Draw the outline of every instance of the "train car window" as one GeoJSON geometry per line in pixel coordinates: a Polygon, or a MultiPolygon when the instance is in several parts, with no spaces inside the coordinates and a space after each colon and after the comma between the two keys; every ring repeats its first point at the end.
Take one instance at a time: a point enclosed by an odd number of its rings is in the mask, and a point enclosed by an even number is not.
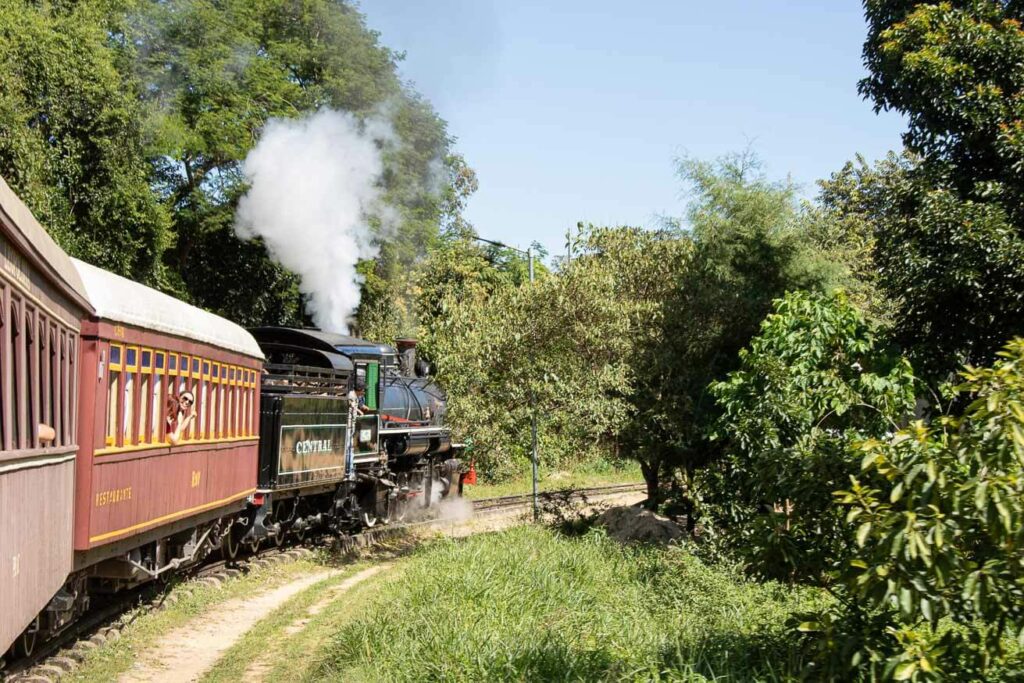
{"type": "Polygon", "coordinates": [[[36,315],[34,308],[25,305],[25,333],[22,337],[24,345],[24,353],[23,357],[25,365],[27,397],[26,408],[27,417],[24,448],[33,448],[38,446],[36,431],[38,420],[39,389],[38,382],[38,356],[35,349],[37,336],[35,326],[36,315]]]}
{"type": "Polygon", "coordinates": [[[237,407],[238,417],[238,432],[239,436],[248,436],[248,425],[246,417],[246,407],[248,400],[249,387],[247,381],[247,371],[243,369],[239,371],[238,380],[238,403],[237,407]]]}
{"type": "Polygon", "coordinates": [[[137,382],[139,351],[138,347],[126,346],[124,352],[124,362],[123,381],[124,389],[122,430],[123,428],[122,443],[126,446],[133,445],[136,441],[133,432],[137,409],[137,394],[136,390],[137,382]]]}
{"type": "Polygon", "coordinates": [[[178,367],[178,355],[174,353],[169,353],[167,357],[167,369],[169,375],[177,375],[178,367]]]}
{"type": "Polygon", "coordinates": [[[199,401],[199,424],[196,429],[196,436],[199,438],[207,438],[208,433],[206,427],[206,412],[209,407],[210,399],[207,388],[210,384],[210,378],[209,374],[205,375],[198,373],[200,362],[200,358],[193,358],[193,369],[199,379],[199,392],[196,399],[199,401]]]}
{"type": "MultiPolygon", "coordinates": [[[[38,358],[40,377],[41,401],[40,422],[55,427],[53,417],[53,396],[55,391],[59,392],[59,384],[53,381],[51,351],[53,345],[50,341],[52,325],[44,315],[40,315],[38,331],[38,358]]],[[[61,445],[63,441],[61,432],[57,429],[54,441],[44,445],[52,446],[61,445]]]]}
{"type": "Polygon", "coordinates": [[[227,367],[224,365],[219,365],[220,375],[218,391],[219,395],[218,402],[218,416],[217,420],[218,432],[218,438],[224,438],[228,436],[229,431],[227,421],[228,417],[227,408],[227,395],[228,391],[227,378],[227,367]]]}
{"type": "Polygon", "coordinates": [[[107,407],[107,425],[105,442],[107,446],[115,446],[116,440],[118,417],[118,400],[120,393],[123,350],[121,346],[112,344],[109,348],[107,407]]]}
{"type": "Polygon", "coordinates": [[[246,369],[243,379],[243,392],[242,419],[244,427],[244,433],[248,436],[252,434],[251,421],[251,411],[253,388],[252,380],[253,376],[251,372],[246,369]]]}
{"type": "MultiPolygon", "coordinates": [[[[12,306],[11,310],[13,351],[12,362],[13,388],[13,397],[17,398],[24,395],[24,386],[23,347],[22,332],[23,322],[21,316],[21,299],[12,295],[12,306]]],[[[13,444],[15,449],[24,448],[22,441],[25,430],[25,405],[23,400],[15,400],[14,405],[16,409],[13,424],[13,444]]]]}
{"type": "Polygon", "coordinates": [[[143,348],[140,352],[140,378],[139,389],[140,395],[137,428],[137,443],[144,443],[151,440],[149,429],[152,423],[150,412],[153,403],[152,396],[152,365],[153,351],[143,348]]]}
{"type": "Polygon", "coordinates": [[[163,420],[164,392],[165,353],[157,350],[154,354],[154,360],[152,378],[152,396],[150,410],[150,443],[158,443],[163,440],[162,429],[163,420]]]}
{"type": "Polygon", "coordinates": [[[77,408],[77,372],[75,367],[78,345],[78,336],[68,331],[67,336],[68,343],[67,364],[68,371],[66,378],[61,378],[59,382],[62,396],[61,402],[62,414],[57,421],[60,426],[58,432],[63,434],[61,444],[70,444],[76,442],[77,408]]]}
{"type": "MultiPolygon", "coordinates": [[[[180,379],[178,385],[178,393],[188,390],[189,386],[188,378],[190,377],[190,357],[186,355],[182,354],[180,358],[179,369],[179,375],[180,379]]],[[[192,387],[193,394],[197,392],[198,387],[194,385],[192,387]]],[[[191,432],[191,426],[189,431],[191,432]]],[[[197,396],[198,401],[198,393],[197,396]]]]}
{"type": "Polygon", "coordinates": [[[238,436],[238,386],[236,378],[237,369],[233,366],[228,371],[228,436],[233,437],[238,436]]]}
{"type": "Polygon", "coordinates": [[[135,383],[135,373],[126,370],[123,374],[123,400],[122,411],[123,415],[122,424],[122,441],[123,445],[127,446],[132,444],[132,437],[131,428],[134,415],[135,383]]]}
{"type": "Polygon", "coordinates": [[[59,408],[56,420],[55,430],[60,432],[63,442],[70,443],[73,437],[71,429],[72,419],[71,413],[75,396],[72,392],[70,364],[70,345],[75,337],[66,330],[62,329],[58,335],[59,374],[56,380],[59,387],[60,398],[58,404],[59,408]]]}
{"type": "Polygon", "coordinates": [[[219,437],[220,428],[219,419],[219,413],[221,405],[220,398],[220,391],[219,368],[217,364],[212,364],[211,368],[210,405],[210,438],[214,439],[219,437]]]}

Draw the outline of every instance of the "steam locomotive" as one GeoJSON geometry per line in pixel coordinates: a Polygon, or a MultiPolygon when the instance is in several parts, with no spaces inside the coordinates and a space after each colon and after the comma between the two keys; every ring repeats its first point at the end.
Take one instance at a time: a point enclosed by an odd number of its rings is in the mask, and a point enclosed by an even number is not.
{"type": "Polygon", "coordinates": [[[66,256],[0,178],[0,653],[30,654],[39,641],[64,629],[89,607],[90,598],[162,578],[219,551],[227,558],[319,531],[346,533],[403,518],[458,491],[461,475],[459,448],[444,423],[445,398],[415,360],[415,344],[404,339],[397,348],[317,330],[265,327],[248,331],[229,321],[134,282],[66,256]]]}

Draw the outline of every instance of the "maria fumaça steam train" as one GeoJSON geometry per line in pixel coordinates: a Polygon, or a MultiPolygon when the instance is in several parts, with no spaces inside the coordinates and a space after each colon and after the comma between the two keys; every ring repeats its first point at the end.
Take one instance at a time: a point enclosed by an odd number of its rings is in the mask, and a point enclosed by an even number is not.
{"type": "Polygon", "coordinates": [[[226,320],[151,289],[66,256],[0,178],[0,652],[30,653],[41,640],[65,628],[89,606],[90,598],[161,578],[219,551],[227,557],[319,531],[346,533],[398,519],[456,492],[460,482],[459,449],[444,424],[444,396],[427,378],[417,376],[413,343],[402,342],[400,350],[350,337],[306,329],[260,328],[250,332],[226,320]]]}

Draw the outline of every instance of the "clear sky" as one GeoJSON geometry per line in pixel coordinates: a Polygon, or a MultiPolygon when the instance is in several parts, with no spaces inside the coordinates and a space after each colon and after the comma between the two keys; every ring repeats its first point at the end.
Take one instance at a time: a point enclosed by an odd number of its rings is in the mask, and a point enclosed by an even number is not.
{"type": "Polygon", "coordinates": [[[362,0],[360,7],[386,46],[407,52],[401,73],[432,101],[457,138],[457,148],[477,172],[481,188],[471,200],[466,214],[482,236],[524,246],[539,240],[554,255],[564,253],[565,230],[580,220],[601,224],[655,225],[659,215],[681,215],[686,200],[675,172],[674,159],[682,155],[708,159],[752,145],[773,178],[793,177],[807,197],[815,193],[814,180],[827,176],[858,152],[873,160],[900,146],[901,118],[894,114],[876,115],[857,93],[856,83],[864,74],[860,53],[865,31],[860,0],[632,0],[362,0]]]}

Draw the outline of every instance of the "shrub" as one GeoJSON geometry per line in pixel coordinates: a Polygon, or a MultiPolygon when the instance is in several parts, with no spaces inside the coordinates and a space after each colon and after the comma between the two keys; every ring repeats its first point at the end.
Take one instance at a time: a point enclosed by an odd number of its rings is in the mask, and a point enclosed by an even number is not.
{"type": "Polygon", "coordinates": [[[724,457],[708,476],[706,500],[711,517],[754,573],[767,577],[829,581],[829,573],[853,549],[853,533],[831,497],[857,470],[858,460],[850,454],[852,443],[891,432],[913,410],[915,381],[908,363],[879,349],[872,331],[862,315],[840,291],[829,295],[794,292],[777,301],[758,335],[740,355],[740,368],[711,389],[723,412],[715,437],[725,442],[724,457]]]}
{"type": "MultiPolygon", "coordinates": [[[[938,679],[947,676],[993,678],[995,671],[1020,655],[1016,647],[1007,647],[1012,637],[1024,643],[1024,340],[1018,338],[1005,347],[991,368],[967,368],[962,374],[966,381],[952,392],[971,401],[961,417],[944,416],[928,426],[918,421],[886,439],[868,439],[859,446],[863,454],[863,472],[853,479],[848,491],[836,493],[848,521],[856,526],[857,555],[849,562],[846,585],[850,598],[845,624],[836,629],[841,638],[852,639],[850,666],[871,662],[893,679],[938,679]],[[884,637],[865,637],[864,631],[849,626],[869,619],[884,627],[884,637]]],[[[830,630],[819,623],[811,628],[830,630]]]]}

